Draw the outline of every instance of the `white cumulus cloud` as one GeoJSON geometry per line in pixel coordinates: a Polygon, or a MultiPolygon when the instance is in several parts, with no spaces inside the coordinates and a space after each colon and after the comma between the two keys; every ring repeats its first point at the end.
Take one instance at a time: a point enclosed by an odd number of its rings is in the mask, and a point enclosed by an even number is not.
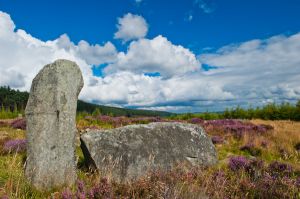
{"type": "Polygon", "coordinates": [[[75,54],[79,57],[83,59],[88,63],[86,64],[95,65],[99,65],[103,63],[109,63],[115,61],[115,60],[117,56],[117,51],[114,45],[110,42],[105,43],[103,46],[99,45],[100,44],[90,45],[87,41],[81,40],[76,46],[72,41],[71,43],[70,39],[67,34],[64,34],[54,41],[56,45],[60,48],[64,49],[68,52],[75,54]]]}
{"type": "Polygon", "coordinates": [[[112,103],[138,107],[149,106],[153,106],[184,103],[192,101],[207,100],[223,100],[232,99],[235,97],[230,93],[222,90],[222,86],[218,83],[214,83],[207,81],[207,78],[199,74],[193,75],[187,75],[168,79],[164,79],[161,77],[150,77],[145,75],[132,73],[133,72],[118,72],[103,78],[95,85],[89,88],[89,93],[87,93],[86,98],[89,101],[98,101],[104,103],[112,103]]]}
{"type": "Polygon", "coordinates": [[[86,88],[90,82],[94,82],[95,78],[92,73],[91,64],[100,64],[105,62],[112,61],[116,58],[117,53],[115,47],[109,42],[102,46],[97,44],[93,46],[82,40],[78,45],[73,44],[66,34],[55,40],[44,42],[30,35],[21,29],[15,30],[15,25],[9,15],[0,11],[0,85],[7,85],[24,90],[28,90],[30,87],[32,79],[43,66],[54,61],[54,60],[62,58],[74,61],[80,66],[85,78],[86,88]]]}
{"type": "Polygon", "coordinates": [[[118,58],[116,62],[108,66],[104,71],[108,74],[113,73],[117,71],[129,71],[140,74],[147,73],[153,73],[158,72],[164,77],[168,78],[174,76],[183,75],[188,73],[195,72],[200,70],[201,66],[200,62],[196,58],[196,57],[190,50],[185,48],[182,46],[173,44],[164,37],[162,36],[158,36],[152,39],[141,39],[137,41],[134,41],[129,45],[127,53],[121,52],[118,54],[118,58]]]}
{"type": "Polygon", "coordinates": [[[208,65],[218,67],[218,68],[207,72],[208,75],[217,79],[222,79],[224,88],[229,91],[235,94],[240,101],[249,102],[256,106],[258,101],[259,102],[266,100],[278,102],[300,99],[300,86],[299,82],[300,76],[300,33],[289,36],[279,35],[263,40],[256,39],[242,43],[225,46],[219,49],[216,53],[204,54],[199,56],[200,61],[208,65]]]}
{"type": "Polygon", "coordinates": [[[118,18],[118,23],[117,25],[118,31],[115,33],[114,38],[123,40],[125,42],[136,39],[142,38],[146,36],[148,31],[148,25],[145,19],[141,16],[129,13],[120,18],[118,18]]]}

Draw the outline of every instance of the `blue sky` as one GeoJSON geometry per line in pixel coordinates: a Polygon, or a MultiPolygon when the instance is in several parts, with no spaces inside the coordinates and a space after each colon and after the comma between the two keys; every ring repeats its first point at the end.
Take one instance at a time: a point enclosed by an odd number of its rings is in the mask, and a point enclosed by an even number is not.
{"type": "Polygon", "coordinates": [[[0,63],[0,85],[8,85],[23,90],[28,90],[32,79],[41,67],[57,58],[67,58],[77,62],[80,66],[85,77],[85,86],[80,98],[95,103],[125,107],[141,108],[179,112],[216,111],[239,105],[244,107],[262,105],[271,102],[279,103],[283,101],[295,102],[300,96],[300,89],[297,82],[300,72],[299,48],[300,14],[300,0],[265,0],[261,1],[255,0],[178,0],[174,1],[142,0],[81,1],[73,0],[60,1],[56,0],[32,1],[33,0],[22,1],[0,0],[0,29],[0,51],[2,55],[0,63]]]}
{"type": "MultiPolygon", "coordinates": [[[[217,48],[232,43],[241,42],[257,38],[267,38],[274,35],[281,34],[291,34],[299,32],[300,22],[300,0],[228,0],[224,1],[218,0],[205,0],[201,1],[189,0],[167,0],[163,1],[159,0],[142,0],[139,4],[134,0],[116,0],[104,1],[88,0],[84,1],[74,0],[45,0],[41,1],[37,0],[16,1],[6,0],[0,0],[0,7],[1,10],[11,15],[18,28],[23,29],[34,36],[43,40],[55,39],[65,32],[76,43],[83,39],[91,43],[102,43],[113,39],[113,35],[116,30],[116,24],[117,18],[122,16],[127,13],[131,13],[140,15],[144,17],[150,26],[148,36],[150,38],[161,35],[166,37],[175,44],[180,44],[191,49],[194,52],[199,52],[207,47],[217,48]],[[212,11],[207,13],[199,7],[205,3],[212,11]],[[187,21],[190,15],[192,16],[192,21],[187,21]]],[[[114,44],[121,48],[126,48],[119,42],[114,40],[114,44]]]]}

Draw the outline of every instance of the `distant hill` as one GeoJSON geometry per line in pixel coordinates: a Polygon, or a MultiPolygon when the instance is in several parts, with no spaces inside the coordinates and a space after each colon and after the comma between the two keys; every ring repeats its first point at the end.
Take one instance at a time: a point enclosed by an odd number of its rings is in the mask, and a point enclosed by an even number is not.
{"type": "Polygon", "coordinates": [[[168,112],[161,111],[143,110],[134,109],[122,108],[112,107],[108,106],[98,105],[90,103],[85,102],[80,100],[78,100],[77,107],[77,111],[80,112],[87,112],[91,113],[95,111],[98,108],[100,110],[101,114],[108,115],[112,114],[114,116],[129,116],[127,117],[136,116],[159,116],[164,117],[172,115],[172,113],[168,112]]]}
{"type": "MultiPolygon", "coordinates": [[[[172,115],[172,113],[160,111],[145,110],[141,110],[124,108],[119,108],[94,104],[85,102],[81,100],[78,100],[77,107],[77,111],[79,112],[83,112],[92,113],[96,110],[102,112],[100,113],[104,115],[123,116],[129,116],[127,117],[136,116],[158,116],[163,117],[172,115]]],[[[11,88],[7,86],[3,86],[1,87],[0,88],[0,108],[3,109],[14,111],[18,110],[18,111],[22,112],[26,106],[27,101],[29,96],[29,92],[22,92],[18,90],[11,89],[11,88]]]]}

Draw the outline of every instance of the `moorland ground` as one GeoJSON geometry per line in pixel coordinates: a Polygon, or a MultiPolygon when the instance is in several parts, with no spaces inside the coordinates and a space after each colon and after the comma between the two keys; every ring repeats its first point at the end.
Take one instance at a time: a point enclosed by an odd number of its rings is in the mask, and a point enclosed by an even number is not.
{"type": "MultiPolygon", "coordinates": [[[[23,169],[26,156],[25,124],[24,119],[0,120],[0,195],[4,198],[199,198],[203,197],[216,198],[300,198],[300,122],[289,121],[245,120],[204,120],[197,118],[187,120],[179,120],[183,122],[187,122],[203,126],[215,145],[218,152],[219,163],[211,168],[186,167],[186,165],[178,165],[172,170],[167,172],[157,171],[146,172],[144,177],[131,182],[119,183],[111,181],[109,176],[104,176],[99,173],[89,171],[84,165],[84,159],[80,147],[77,147],[78,165],[78,182],[72,187],[63,187],[47,192],[40,192],[32,189],[25,179],[23,169]]],[[[122,117],[113,117],[101,115],[96,116],[88,115],[77,118],[77,128],[82,132],[87,128],[114,128],[126,125],[165,121],[175,121],[170,119],[163,119],[155,117],[138,117],[134,118],[122,117]]]]}

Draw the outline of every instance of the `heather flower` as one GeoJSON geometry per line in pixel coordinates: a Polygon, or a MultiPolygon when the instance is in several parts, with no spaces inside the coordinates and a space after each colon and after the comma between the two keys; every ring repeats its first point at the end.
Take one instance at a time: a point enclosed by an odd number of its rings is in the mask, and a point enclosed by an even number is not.
{"type": "Polygon", "coordinates": [[[220,136],[213,136],[211,137],[213,144],[220,144],[224,143],[224,138],[220,136]]]}
{"type": "Polygon", "coordinates": [[[275,161],[270,164],[269,165],[268,169],[269,171],[272,175],[272,176],[276,177],[281,176],[287,176],[292,175],[290,174],[294,171],[293,170],[292,166],[285,163],[277,162],[279,161],[275,161]]]}
{"type": "Polygon", "coordinates": [[[89,190],[88,193],[88,198],[90,199],[94,199],[95,197],[95,195],[94,188],[93,188],[89,190]]]}
{"type": "Polygon", "coordinates": [[[102,178],[100,181],[100,186],[102,190],[102,195],[106,196],[107,195],[110,193],[111,189],[110,184],[109,186],[108,179],[106,178],[102,178]]]}
{"type": "Polygon", "coordinates": [[[191,182],[197,178],[197,171],[194,169],[190,170],[189,172],[185,173],[185,177],[188,182],[191,182]]]}
{"type": "Polygon", "coordinates": [[[299,186],[300,188],[300,176],[296,179],[295,184],[298,188],[299,186]]]}
{"type": "Polygon", "coordinates": [[[214,172],[212,176],[213,180],[219,183],[222,182],[223,182],[227,179],[226,178],[224,171],[219,170],[219,171],[214,172]]]}
{"type": "Polygon", "coordinates": [[[152,122],[159,122],[164,121],[159,117],[137,117],[133,118],[130,118],[130,122],[132,123],[139,124],[146,124],[152,122]]]}
{"type": "Polygon", "coordinates": [[[10,140],[4,143],[3,151],[8,153],[17,152],[15,153],[22,152],[26,151],[26,147],[27,141],[24,139],[17,139],[15,140],[10,140]]]}
{"type": "Polygon", "coordinates": [[[275,179],[267,173],[265,173],[262,178],[260,184],[259,182],[259,187],[266,192],[268,191],[274,182],[275,179]]]}
{"type": "Polygon", "coordinates": [[[246,158],[242,156],[233,156],[235,157],[230,157],[229,162],[229,167],[232,171],[236,171],[241,169],[245,169],[249,164],[249,160],[246,158]]]}
{"type": "Polygon", "coordinates": [[[256,125],[249,122],[245,122],[240,120],[234,119],[230,119],[210,120],[203,120],[199,118],[194,118],[189,121],[191,123],[199,124],[203,126],[207,132],[218,131],[219,131],[230,134],[237,138],[241,138],[245,133],[249,133],[264,134],[270,130],[274,128],[273,127],[268,125],[256,125]]]}
{"type": "Polygon", "coordinates": [[[112,121],[112,117],[104,115],[98,115],[96,118],[97,120],[105,123],[110,123],[112,121]]]}
{"type": "Polygon", "coordinates": [[[265,140],[264,139],[261,143],[261,146],[265,148],[267,148],[268,144],[269,143],[265,140]]]}
{"type": "Polygon", "coordinates": [[[11,127],[17,129],[27,130],[26,129],[26,120],[22,118],[23,119],[19,119],[15,120],[11,123],[11,127]]]}
{"type": "Polygon", "coordinates": [[[72,193],[69,188],[68,188],[64,190],[61,195],[62,199],[72,199],[72,193]]]}
{"type": "Polygon", "coordinates": [[[86,197],[85,192],[83,192],[77,191],[76,194],[76,199],[86,199],[86,197]]]}
{"type": "Polygon", "coordinates": [[[77,188],[80,192],[84,192],[84,186],[85,186],[83,181],[79,180],[77,180],[77,188]]]}
{"type": "Polygon", "coordinates": [[[111,198],[111,187],[108,182],[107,178],[102,178],[100,181],[100,183],[95,185],[95,186],[90,189],[88,193],[90,199],[91,198],[103,198],[101,197],[107,198],[111,198]]]}
{"type": "Polygon", "coordinates": [[[295,180],[290,178],[286,176],[285,175],[282,179],[282,181],[283,183],[288,185],[291,186],[295,183],[295,180]]]}
{"type": "Polygon", "coordinates": [[[200,118],[193,118],[189,120],[190,123],[195,124],[203,124],[204,122],[204,120],[200,118]]]}

